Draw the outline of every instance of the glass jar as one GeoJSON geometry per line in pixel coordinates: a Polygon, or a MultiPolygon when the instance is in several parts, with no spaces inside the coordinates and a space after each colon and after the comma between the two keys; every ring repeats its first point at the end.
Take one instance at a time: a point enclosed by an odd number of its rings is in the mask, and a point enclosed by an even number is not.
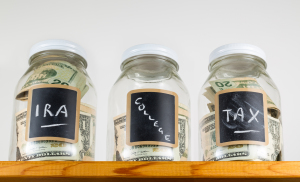
{"type": "Polygon", "coordinates": [[[108,117],[107,156],[107,161],[182,161],[189,160],[190,130],[189,108],[190,104],[189,95],[185,86],[178,74],[179,65],[178,67],[176,52],[164,46],[153,44],[142,44],[130,48],[124,52],[122,60],[121,69],[122,73],[111,90],[109,98],[108,117]]]}
{"type": "Polygon", "coordinates": [[[271,78],[266,71],[265,53],[259,48],[255,46],[247,44],[228,44],[218,48],[211,53],[209,68],[210,73],[199,94],[199,149],[200,159],[204,161],[278,161],[282,160],[283,138],[282,139],[281,105],[279,91],[271,78]]]}
{"type": "Polygon", "coordinates": [[[29,67],[18,83],[15,91],[15,95],[11,139],[11,143],[9,155],[9,160],[14,161],[55,161],[66,160],[77,161],[94,160],[95,146],[96,103],[97,99],[95,89],[86,71],[87,65],[85,53],[81,47],[74,43],[63,40],[48,40],[37,43],[32,47],[30,52],[29,67]]]}

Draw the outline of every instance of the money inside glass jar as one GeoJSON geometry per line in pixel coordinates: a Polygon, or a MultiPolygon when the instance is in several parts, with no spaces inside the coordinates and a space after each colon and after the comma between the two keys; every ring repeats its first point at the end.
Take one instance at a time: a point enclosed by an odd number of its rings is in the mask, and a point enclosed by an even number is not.
{"type": "Polygon", "coordinates": [[[187,161],[188,157],[187,144],[188,146],[188,125],[189,113],[186,106],[179,104],[178,125],[179,147],[173,148],[165,146],[157,145],[142,145],[130,146],[126,145],[126,115],[125,113],[121,115],[114,118],[115,139],[115,143],[113,160],[116,161],[187,161]]]}
{"type": "Polygon", "coordinates": [[[211,73],[207,81],[202,88],[199,97],[199,125],[200,139],[201,143],[199,147],[200,151],[200,158],[205,161],[227,161],[236,160],[259,161],[271,161],[282,160],[282,150],[283,146],[281,117],[279,92],[274,83],[267,73],[266,70],[265,53],[259,48],[248,44],[231,44],[222,46],[213,51],[210,57],[210,64],[209,68],[211,73]]]}
{"type": "Polygon", "coordinates": [[[87,64],[84,50],[76,44],[69,41],[61,40],[47,40],[35,44],[30,51],[29,68],[19,82],[17,86],[15,104],[14,110],[15,114],[13,121],[12,139],[9,160],[26,161],[57,160],[71,160],[75,161],[88,160],[94,160],[95,140],[96,112],[96,94],[92,83],[86,71],[87,64]]]}
{"type": "Polygon", "coordinates": [[[190,145],[189,134],[190,130],[189,105],[189,97],[187,89],[178,74],[178,60],[175,52],[164,46],[153,44],[141,44],[130,48],[124,52],[122,59],[121,67],[122,73],[111,90],[109,98],[107,149],[107,160],[112,161],[185,161],[190,159],[189,151],[190,145]]]}

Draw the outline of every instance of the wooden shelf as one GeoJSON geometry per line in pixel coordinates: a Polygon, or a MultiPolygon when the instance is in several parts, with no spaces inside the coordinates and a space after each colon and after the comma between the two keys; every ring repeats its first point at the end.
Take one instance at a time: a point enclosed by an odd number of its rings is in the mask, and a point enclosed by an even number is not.
{"type": "Polygon", "coordinates": [[[65,162],[52,161],[36,162],[12,162],[2,161],[0,164],[0,182],[55,182],[81,182],[86,181],[90,182],[107,181],[112,182],[116,181],[129,182],[138,182],[181,181],[211,181],[234,182],[243,180],[243,182],[252,181],[300,181],[300,162],[73,162],[69,161],[65,162]]]}

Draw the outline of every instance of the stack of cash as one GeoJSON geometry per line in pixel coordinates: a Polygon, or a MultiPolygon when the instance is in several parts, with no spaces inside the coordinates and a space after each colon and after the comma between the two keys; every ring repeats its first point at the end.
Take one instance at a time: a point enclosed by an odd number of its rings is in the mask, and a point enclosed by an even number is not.
{"type": "MultiPolygon", "coordinates": [[[[95,132],[96,112],[94,107],[90,105],[81,102],[80,108],[79,129],[78,142],[74,144],[66,142],[48,140],[42,141],[27,142],[25,139],[27,108],[25,108],[15,114],[16,118],[16,131],[17,135],[16,158],[17,161],[24,161],[55,160],[73,160],[77,161],[86,160],[94,160],[95,138],[95,132]]],[[[15,98],[23,102],[27,102],[28,98],[28,91],[32,86],[40,84],[53,84],[68,85],[80,89],[81,93],[81,98],[86,94],[89,89],[87,83],[86,76],[73,65],[65,61],[49,61],[42,64],[29,73],[30,75],[26,82],[15,98]]]]}
{"type": "Polygon", "coordinates": [[[178,114],[178,147],[175,148],[157,145],[142,145],[130,146],[126,145],[126,117],[125,113],[115,117],[114,119],[115,147],[113,159],[115,161],[185,161],[188,159],[189,131],[189,122],[188,124],[189,116],[189,112],[187,107],[182,104],[179,104],[178,114]]]}
{"type": "Polygon", "coordinates": [[[210,112],[201,119],[199,125],[199,130],[201,134],[201,146],[203,153],[203,161],[227,161],[236,160],[259,161],[270,161],[281,160],[281,153],[283,145],[282,136],[282,124],[280,120],[280,116],[281,112],[268,95],[267,97],[268,117],[268,126],[269,144],[266,146],[247,144],[233,145],[222,147],[216,146],[215,123],[215,94],[219,91],[227,89],[238,88],[252,88],[263,89],[254,78],[246,78],[231,78],[219,80],[210,81],[210,87],[205,88],[206,91],[202,94],[211,102],[207,104],[207,106],[210,112]]]}

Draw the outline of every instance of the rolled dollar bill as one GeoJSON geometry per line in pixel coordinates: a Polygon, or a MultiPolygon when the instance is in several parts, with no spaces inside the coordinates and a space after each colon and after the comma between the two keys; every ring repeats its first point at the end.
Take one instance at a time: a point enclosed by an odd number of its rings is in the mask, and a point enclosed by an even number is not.
{"type": "Polygon", "coordinates": [[[205,88],[206,91],[202,94],[213,104],[215,104],[215,100],[214,95],[215,97],[216,91],[212,88],[214,87],[209,87],[205,88]]]}
{"type": "Polygon", "coordinates": [[[204,118],[200,120],[199,126],[199,130],[201,130],[201,145],[204,152],[203,156],[203,160],[206,161],[218,161],[237,160],[250,160],[254,158],[254,154],[251,150],[249,145],[234,145],[223,147],[219,147],[216,145],[215,124],[215,112],[211,112],[203,117],[204,118]]]}
{"type": "Polygon", "coordinates": [[[215,111],[215,105],[211,103],[207,104],[207,105],[210,111],[211,112],[215,111]]]}
{"type": "Polygon", "coordinates": [[[269,140],[269,144],[266,146],[255,145],[256,150],[257,154],[257,159],[261,160],[262,161],[275,161],[278,159],[276,158],[281,158],[281,153],[283,145],[282,134],[282,125],[279,119],[274,118],[270,116],[268,116],[268,122],[269,140]]]}
{"type": "Polygon", "coordinates": [[[81,92],[81,97],[83,97],[86,92],[87,92],[89,88],[86,84],[86,76],[82,73],[73,65],[65,61],[58,61],[52,60],[54,61],[48,61],[42,64],[35,69],[34,69],[32,73],[27,80],[19,93],[17,94],[16,99],[21,100],[27,100],[27,92],[32,86],[40,84],[56,84],[67,85],[72,86],[78,88],[81,92]]]}
{"type": "Polygon", "coordinates": [[[75,161],[88,160],[86,161],[94,160],[95,132],[96,113],[95,109],[90,106],[86,104],[82,103],[80,108],[79,129],[79,135],[78,142],[75,144],[65,142],[49,140],[28,142],[25,138],[27,109],[24,109],[17,113],[16,114],[17,149],[16,156],[16,161],[24,161],[59,160],[71,160],[75,161]]]}
{"type": "Polygon", "coordinates": [[[156,145],[140,145],[130,146],[126,145],[126,117],[125,113],[115,117],[114,119],[115,143],[115,153],[113,159],[115,161],[186,161],[188,157],[188,136],[189,122],[188,124],[189,112],[187,107],[182,104],[179,104],[179,108],[178,113],[179,113],[178,120],[178,147],[174,148],[164,146],[156,145]]]}
{"type": "Polygon", "coordinates": [[[280,153],[282,149],[282,137],[280,137],[282,132],[282,126],[279,120],[270,116],[268,117],[269,131],[268,129],[269,139],[269,144],[266,146],[247,144],[232,145],[221,147],[216,145],[215,124],[215,112],[211,112],[203,117],[200,121],[199,125],[201,133],[201,145],[203,152],[204,150],[203,159],[205,161],[235,161],[233,160],[241,161],[239,160],[248,161],[275,161],[279,156],[280,158],[280,153]]]}
{"type": "MultiPolygon", "coordinates": [[[[264,90],[262,88],[256,80],[255,78],[245,77],[242,78],[231,78],[215,80],[209,82],[213,89],[213,90],[209,87],[205,90],[208,90],[210,94],[214,94],[219,91],[228,89],[237,88],[255,88],[264,90]]],[[[271,113],[272,117],[279,118],[280,114],[280,111],[273,101],[271,99],[268,95],[267,98],[267,103],[268,111],[271,113]]],[[[210,100],[211,97],[207,98],[210,100]]],[[[204,95],[205,96],[209,94],[204,95]]]]}

